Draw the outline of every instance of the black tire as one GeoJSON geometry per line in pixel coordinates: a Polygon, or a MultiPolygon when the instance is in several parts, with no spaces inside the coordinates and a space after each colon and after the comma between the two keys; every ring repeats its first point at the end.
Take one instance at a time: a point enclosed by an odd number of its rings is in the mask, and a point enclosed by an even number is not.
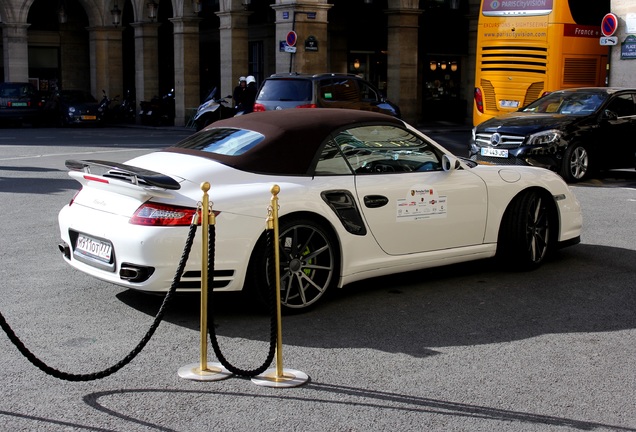
{"type": "Polygon", "coordinates": [[[589,163],[590,156],[588,151],[582,144],[575,144],[570,146],[565,150],[561,167],[560,172],[561,177],[567,182],[571,183],[580,181],[586,178],[590,172],[590,161],[589,163]]]}
{"type": "Polygon", "coordinates": [[[536,190],[530,190],[523,193],[513,200],[506,211],[500,229],[497,256],[501,260],[513,270],[532,270],[538,268],[552,252],[555,243],[557,226],[556,211],[549,195],[536,190]]]}
{"type": "MultiPolygon", "coordinates": [[[[286,313],[305,311],[314,306],[337,282],[339,275],[338,247],[331,231],[322,224],[307,218],[283,220],[279,226],[279,247],[281,302],[281,310],[286,313]]],[[[274,256],[272,252],[267,250],[266,239],[262,238],[253,252],[248,271],[248,283],[250,294],[260,305],[268,305],[270,296],[269,259],[274,256]]]]}

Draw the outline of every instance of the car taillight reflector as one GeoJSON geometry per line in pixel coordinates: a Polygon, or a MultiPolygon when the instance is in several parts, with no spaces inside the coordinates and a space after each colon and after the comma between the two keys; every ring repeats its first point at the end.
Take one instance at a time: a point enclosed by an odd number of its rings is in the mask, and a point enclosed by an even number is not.
{"type": "Polygon", "coordinates": [[[295,107],[297,108],[317,108],[317,105],[315,104],[303,104],[305,105],[299,105],[295,107]]]}
{"type": "Polygon", "coordinates": [[[480,88],[476,87],[474,91],[474,98],[477,110],[481,113],[484,113],[483,98],[482,92],[481,92],[480,88]]]}
{"type": "Polygon", "coordinates": [[[261,104],[257,103],[256,102],[253,106],[253,112],[265,112],[266,110],[265,106],[261,104]]]}
{"type": "Polygon", "coordinates": [[[79,193],[80,193],[82,189],[80,188],[73,196],[69,203],[69,207],[70,206],[74,203],[75,199],[79,193]]]}

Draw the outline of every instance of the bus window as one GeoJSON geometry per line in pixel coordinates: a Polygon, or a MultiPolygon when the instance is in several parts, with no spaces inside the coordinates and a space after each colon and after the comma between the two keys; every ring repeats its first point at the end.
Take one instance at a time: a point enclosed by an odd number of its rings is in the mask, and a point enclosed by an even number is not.
{"type": "Polygon", "coordinates": [[[522,2],[499,0],[482,0],[478,24],[473,124],[476,125],[492,117],[522,108],[546,93],[560,89],[589,86],[605,86],[608,49],[599,43],[601,21],[604,15],[610,11],[610,0],[539,0],[532,2],[524,2],[524,8],[518,7],[522,2]]]}

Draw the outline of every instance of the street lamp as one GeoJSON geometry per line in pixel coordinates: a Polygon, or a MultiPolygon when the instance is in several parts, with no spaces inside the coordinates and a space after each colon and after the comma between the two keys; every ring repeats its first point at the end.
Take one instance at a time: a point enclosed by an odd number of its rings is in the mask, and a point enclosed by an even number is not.
{"type": "Polygon", "coordinates": [[[192,9],[194,14],[197,15],[202,11],[202,4],[201,0],[192,0],[192,9]]]}
{"type": "Polygon", "coordinates": [[[67,21],[67,16],[64,5],[64,1],[60,2],[59,7],[57,12],[58,14],[58,20],[60,24],[65,24],[67,21]]]}
{"type": "Polygon", "coordinates": [[[116,1],[115,4],[112,10],[111,9],[112,22],[114,26],[118,26],[120,24],[121,20],[122,11],[118,8],[118,5],[116,1]]]}
{"type": "Polygon", "coordinates": [[[249,8],[249,7],[251,3],[251,0],[242,0],[242,5],[245,11],[246,10],[249,8]]]}
{"type": "Polygon", "coordinates": [[[149,0],[146,5],[148,9],[148,17],[152,23],[155,21],[157,17],[157,13],[158,5],[154,0],[149,0]]]}

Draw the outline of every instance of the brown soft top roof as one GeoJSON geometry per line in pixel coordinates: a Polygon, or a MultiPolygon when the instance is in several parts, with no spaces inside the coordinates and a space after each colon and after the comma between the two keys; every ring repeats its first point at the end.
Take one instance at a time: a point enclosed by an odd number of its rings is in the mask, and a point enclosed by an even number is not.
{"type": "Polygon", "coordinates": [[[403,126],[403,121],[385,114],[357,110],[321,108],[322,109],[290,109],[252,113],[215,122],[211,126],[198,133],[203,133],[212,128],[235,128],[251,130],[263,134],[265,139],[241,155],[231,156],[177,147],[171,147],[163,151],[183,153],[212,159],[237,169],[256,173],[294,175],[308,175],[319,149],[332,132],[354,124],[379,123],[403,126]]]}

